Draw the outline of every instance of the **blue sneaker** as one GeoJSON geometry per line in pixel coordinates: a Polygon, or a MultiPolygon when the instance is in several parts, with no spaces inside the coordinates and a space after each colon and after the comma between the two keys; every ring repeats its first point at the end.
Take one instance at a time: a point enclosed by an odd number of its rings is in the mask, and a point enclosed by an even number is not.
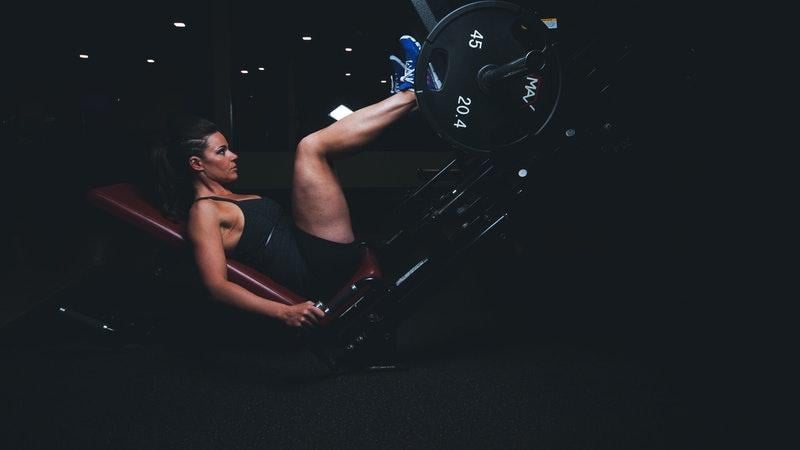
{"type": "Polygon", "coordinates": [[[394,55],[389,55],[389,61],[391,66],[392,72],[390,76],[390,94],[396,93],[400,91],[399,86],[401,79],[405,73],[405,66],[402,60],[398,57],[394,55]]]}
{"type": "MultiPolygon", "coordinates": [[[[422,46],[411,36],[404,35],[399,38],[400,43],[403,48],[405,57],[404,64],[405,71],[403,75],[400,79],[400,83],[397,87],[397,91],[401,91],[414,88],[415,79],[415,71],[418,57],[422,46]]],[[[432,64],[428,62],[428,69],[426,79],[426,84],[428,89],[437,90],[441,89],[442,84],[432,64]]]]}
{"type": "Polygon", "coordinates": [[[426,78],[427,86],[431,90],[438,91],[442,88],[442,83],[435,70],[433,64],[429,62],[428,65],[428,69],[426,78]]]}
{"type": "Polygon", "coordinates": [[[428,85],[428,89],[435,91],[437,91],[442,88],[442,80],[439,79],[439,76],[433,68],[433,63],[428,63],[428,71],[425,82],[426,81],[428,85]]]}
{"type": "Polygon", "coordinates": [[[415,81],[415,71],[418,57],[420,52],[421,46],[411,35],[404,35],[399,38],[399,40],[404,52],[404,66],[405,70],[398,86],[398,90],[402,90],[413,89],[415,81]]]}

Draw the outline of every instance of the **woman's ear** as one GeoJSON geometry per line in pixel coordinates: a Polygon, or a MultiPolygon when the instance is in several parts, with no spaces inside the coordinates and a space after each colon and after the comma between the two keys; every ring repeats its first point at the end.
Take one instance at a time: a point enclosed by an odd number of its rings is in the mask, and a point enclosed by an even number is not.
{"type": "Polygon", "coordinates": [[[203,171],[204,167],[202,161],[199,157],[195,156],[191,156],[189,159],[188,163],[190,167],[193,171],[203,171]]]}

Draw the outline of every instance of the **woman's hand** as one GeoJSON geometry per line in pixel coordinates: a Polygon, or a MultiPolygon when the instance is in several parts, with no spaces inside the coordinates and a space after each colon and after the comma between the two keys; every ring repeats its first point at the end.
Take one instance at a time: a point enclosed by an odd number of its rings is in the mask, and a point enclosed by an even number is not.
{"type": "Polygon", "coordinates": [[[325,313],[317,307],[315,307],[313,302],[309,301],[303,303],[286,307],[286,308],[281,316],[281,320],[290,327],[298,327],[316,325],[320,319],[324,317],[325,313]]]}

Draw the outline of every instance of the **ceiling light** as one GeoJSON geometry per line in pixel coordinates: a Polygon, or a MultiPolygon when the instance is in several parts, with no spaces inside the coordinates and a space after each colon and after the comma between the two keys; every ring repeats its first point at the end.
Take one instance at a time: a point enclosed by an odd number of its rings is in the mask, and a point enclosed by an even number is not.
{"type": "Polygon", "coordinates": [[[155,63],[155,60],[151,59],[147,59],[146,62],[149,63],[155,63]]]}
{"type": "Polygon", "coordinates": [[[346,50],[344,51],[348,52],[352,52],[352,48],[348,47],[344,49],[346,50]]]}
{"type": "Polygon", "coordinates": [[[383,79],[379,81],[381,82],[380,83],[384,84],[388,82],[384,79],[383,79]]]}
{"type": "Polygon", "coordinates": [[[308,41],[312,40],[311,36],[304,36],[303,35],[302,40],[307,41],[308,41]]]}
{"type": "Polygon", "coordinates": [[[248,70],[244,69],[243,68],[240,72],[243,74],[248,74],[249,72],[248,70]]]}
{"type": "Polygon", "coordinates": [[[266,69],[263,67],[259,67],[258,69],[259,71],[263,71],[266,69]]]}
{"type": "Polygon", "coordinates": [[[88,55],[84,54],[79,54],[79,58],[84,59],[88,59],[89,57],[88,55]]]}
{"type": "Polygon", "coordinates": [[[347,72],[349,73],[345,73],[346,78],[347,77],[351,76],[351,73],[347,72]]]}
{"type": "Polygon", "coordinates": [[[186,26],[186,24],[182,22],[174,22],[174,26],[180,28],[185,28],[186,26]]]}

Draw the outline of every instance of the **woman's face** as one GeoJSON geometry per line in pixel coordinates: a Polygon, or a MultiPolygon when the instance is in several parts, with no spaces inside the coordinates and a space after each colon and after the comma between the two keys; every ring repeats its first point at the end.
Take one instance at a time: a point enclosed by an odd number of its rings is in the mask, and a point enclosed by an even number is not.
{"type": "Polygon", "coordinates": [[[215,132],[207,138],[207,145],[203,153],[202,158],[192,157],[192,159],[197,158],[197,160],[190,163],[195,170],[199,169],[209,178],[220,183],[225,184],[235,181],[238,177],[237,161],[238,157],[234,152],[230,150],[228,143],[224,135],[219,132],[215,132]]]}

